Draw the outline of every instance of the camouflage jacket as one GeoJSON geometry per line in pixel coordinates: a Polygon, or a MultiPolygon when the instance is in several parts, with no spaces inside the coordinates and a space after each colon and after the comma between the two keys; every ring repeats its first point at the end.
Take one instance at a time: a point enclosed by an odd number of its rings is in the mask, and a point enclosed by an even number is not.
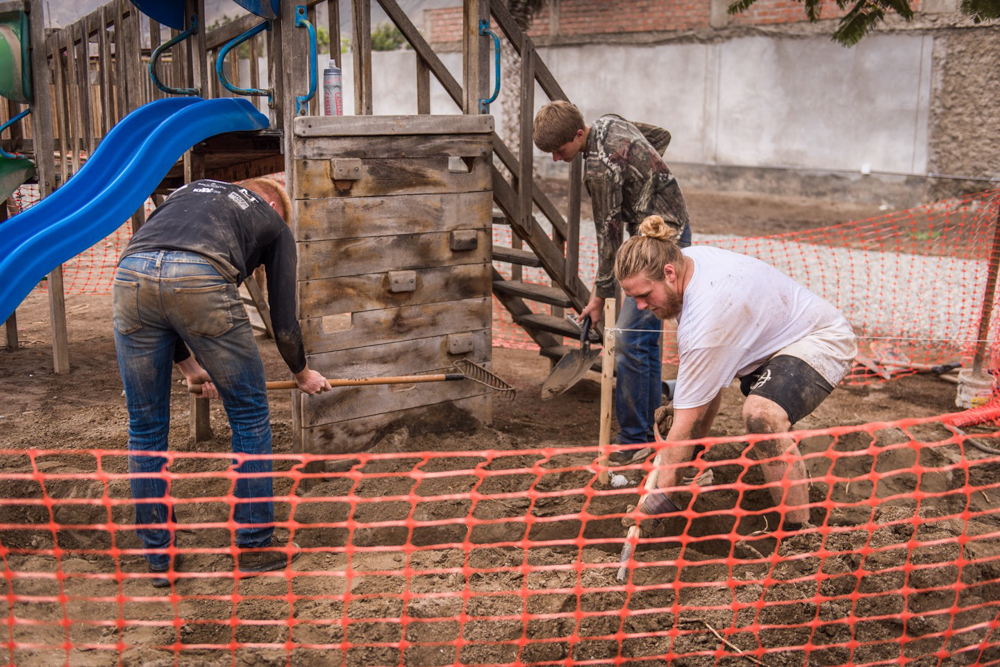
{"type": "Polygon", "coordinates": [[[662,159],[662,155],[670,141],[670,132],[654,126],[630,122],[617,115],[608,114],[600,117],[591,125],[585,150],[584,181],[592,200],[598,247],[598,269],[596,283],[596,295],[605,298],[613,297],[615,285],[613,272],[615,256],[623,241],[623,233],[626,227],[631,235],[637,233],[638,226],[647,215],[658,214],[675,230],[678,237],[688,223],[686,204],[678,183],[662,159]]]}

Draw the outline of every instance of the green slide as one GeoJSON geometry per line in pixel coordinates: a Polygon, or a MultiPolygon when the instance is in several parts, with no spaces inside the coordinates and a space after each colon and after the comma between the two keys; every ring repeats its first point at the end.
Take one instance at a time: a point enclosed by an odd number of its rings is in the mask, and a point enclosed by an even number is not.
{"type": "MultiPolygon", "coordinates": [[[[22,10],[0,12],[0,95],[16,102],[27,104],[31,103],[31,74],[29,54],[29,30],[27,16],[22,10]]],[[[0,202],[5,201],[21,184],[35,176],[35,165],[29,160],[19,156],[14,157],[0,156],[0,202]]]]}
{"type": "Polygon", "coordinates": [[[0,95],[11,100],[21,103],[31,103],[31,75],[29,53],[29,32],[27,16],[23,11],[10,11],[0,13],[0,95]]]}

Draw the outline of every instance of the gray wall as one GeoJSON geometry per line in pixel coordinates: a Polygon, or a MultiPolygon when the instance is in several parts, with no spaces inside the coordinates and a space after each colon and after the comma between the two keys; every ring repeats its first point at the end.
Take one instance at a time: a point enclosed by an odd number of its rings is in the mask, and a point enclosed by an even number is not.
{"type": "MultiPolygon", "coordinates": [[[[538,50],[559,83],[589,120],[609,111],[667,128],[674,136],[666,158],[687,188],[730,189],[853,200],[909,206],[934,197],[992,187],[987,178],[1000,174],[1000,111],[995,106],[1000,48],[1000,28],[898,32],[870,35],[852,49],[836,45],[826,36],[738,36],[728,40],[675,42],[651,45],[603,44],[543,47],[538,50]],[[926,179],[928,172],[981,178],[978,182],[926,179]]],[[[415,53],[408,50],[373,54],[374,109],[376,114],[411,114],[416,112],[415,53]]],[[[432,77],[432,113],[461,113],[432,77]]],[[[541,175],[564,175],[566,168],[535,152],[536,168],[541,175]]],[[[345,111],[353,113],[353,76],[348,55],[344,75],[345,111]]],[[[461,53],[441,53],[442,60],[460,82],[461,53]]],[[[499,128],[504,127],[500,99],[491,107],[499,128]]],[[[536,108],[547,101],[540,88],[536,88],[536,108]]]]}

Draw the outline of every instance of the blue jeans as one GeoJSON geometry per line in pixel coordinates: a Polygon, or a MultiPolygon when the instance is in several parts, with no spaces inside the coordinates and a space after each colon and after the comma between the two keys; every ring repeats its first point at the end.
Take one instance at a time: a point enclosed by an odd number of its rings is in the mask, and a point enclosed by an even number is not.
{"type": "MultiPolygon", "coordinates": [[[[235,284],[227,282],[207,260],[194,253],[167,250],[140,253],[126,257],[119,264],[113,287],[114,331],[116,348],[129,414],[129,468],[132,493],[136,506],[136,530],[146,549],[146,558],[155,569],[167,566],[170,557],[164,552],[172,544],[175,518],[163,501],[169,491],[163,473],[168,440],[173,356],[176,342],[182,340],[212,377],[221,396],[232,430],[232,452],[250,455],[270,455],[272,443],[264,371],[250,323],[235,284]]],[[[233,518],[238,525],[235,542],[242,547],[268,546],[273,530],[273,503],[272,464],[270,459],[247,461],[233,469],[237,472],[233,518]]]]}
{"type": "MultiPolygon", "coordinates": [[[[655,410],[661,405],[662,393],[662,369],[661,336],[662,322],[649,310],[639,311],[633,298],[625,296],[623,300],[622,308],[617,320],[616,353],[617,374],[616,391],[616,414],[620,429],[617,440],[619,444],[649,443],[654,441],[654,430],[655,410]]],[[[683,248],[691,245],[691,232],[689,224],[680,236],[679,245],[683,248]]]]}

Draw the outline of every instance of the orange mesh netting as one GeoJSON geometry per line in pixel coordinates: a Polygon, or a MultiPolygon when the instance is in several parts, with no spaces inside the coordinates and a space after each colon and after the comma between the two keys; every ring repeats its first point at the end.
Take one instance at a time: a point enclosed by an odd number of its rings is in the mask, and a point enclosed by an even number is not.
{"type": "MultiPolygon", "coordinates": [[[[248,578],[234,569],[231,456],[224,454],[168,452],[170,502],[177,514],[175,551],[186,557],[169,589],[153,589],[133,531],[126,458],[122,451],[2,451],[0,540],[7,660],[10,665],[224,664],[311,665],[740,665],[964,665],[1000,662],[1000,451],[984,452],[950,429],[946,417],[801,432],[794,435],[811,476],[810,511],[814,526],[792,534],[777,530],[786,507],[773,505],[746,439],[714,438],[695,466],[714,471],[711,486],[687,488],[680,511],[640,545],[617,580],[625,532],[621,522],[652,465],[616,468],[610,485],[599,482],[593,448],[471,452],[357,454],[354,467],[312,475],[302,470],[322,457],[275,456],[277,518],[300,548],[301,556],[287,569],[248,578]]],[[[987,433],[976,444],[991,450],[1000,433],[987,433]]]]}
{"type": "MultiPolygon", "coordinates": [[[[763,259],[837,306],[854,326],[859,336],[862,362],[848,382],[877,381],[930,366],[971,359],[975,353],[998,211],[997,191],[988,191],[866,220],[772,236],[752,238],[699,235],[695,229],[695,243],[714,245],[763,259]]],[[[509,313],[494,301],[494,345],[537,349],[528,335],[513,322],[509,313]]],[[[581,240],[580,259],[581,279],[591,286],[596,268],[596,241],[581,240]]],[[[524,281],[547,283],[543,269],[524,267],[524,281]]],[[[994,301],[992,325],[985,343],[994,351],[998,325],[994,301]]],[[[494,227],[494,243],[509,246],[510,229],[494,227]]],[[[677,362],[669,339],[664,347],[667,362],[677,362]]],[[[499,265],[500,272],[509,279],[510,265],[499,265]]],[[[988,365],[995,368],[997,360],[990,356],[988,365]]],[[[546,306],[532,303],[539,311],[546,306]]]]}
{"type": "MultiPolygon", "coordinates": [[[[711,438],[694,468],[713,471],[711,484],[678,489],[683,509],[640,543],[619,581],[619,555],[627,541],[622,523],[653,464],[615,469],[610,485],[601,483],[593,447],[509,451],[366,453],[353,468],[337,457],[275,455],[276,514],[302,552],[286,570],[246,578],[235,567],[231,454],[170,451],[167,477],[178,524],[168,524],[185,563],[169,589],[153,589],[133,528],[126,455],[123,450],[0,451],[0,558],[6,616],[4,646],[8,665],[216,664],[221,665],[667,665],[1000,665],[1000,432],[988,425],[971,437],[956,426],[997,420],[1000,411],[988,404],[972,418],[965,414],[793,433],[809,474],[810,526],[791,534],[779,529],[788,506],[774,503],[762,477],[756,438],[711,438]],[[306,465],[318,462],[343,472],[308,473],[306,465]]],[[[980,323],[996,233],[996,200],[992,192],[859,222],[765,239],[699,238],[764,258],[843,309],[861,335],[863,358],[851,380],[877,381],[931,365],[982,355],[985,369],[996,368],[996,316],[981,342],[980,323]]],[[[497,320],[496,342],[524,345],[497,320]]]]}
{"type": "MultiPolygon", "coordinates": [[[[63,265],[64,294],[110,294],[115,270],[120,253],[124,250],[131,238],[131,225],[126,221],[112,234],[63,265]]],[[[22,211],[39,202],[39,191],[37,185],[23,185],[15,191],[11,198],[14,205],[12,214],[22,211]]],[[[147,215],[155,209],[152,200],[147,200],[143,208],[147,215]]],[[[47,287],[47,281],[43,280],[36,288],[44,292],[47,287]]]]}

